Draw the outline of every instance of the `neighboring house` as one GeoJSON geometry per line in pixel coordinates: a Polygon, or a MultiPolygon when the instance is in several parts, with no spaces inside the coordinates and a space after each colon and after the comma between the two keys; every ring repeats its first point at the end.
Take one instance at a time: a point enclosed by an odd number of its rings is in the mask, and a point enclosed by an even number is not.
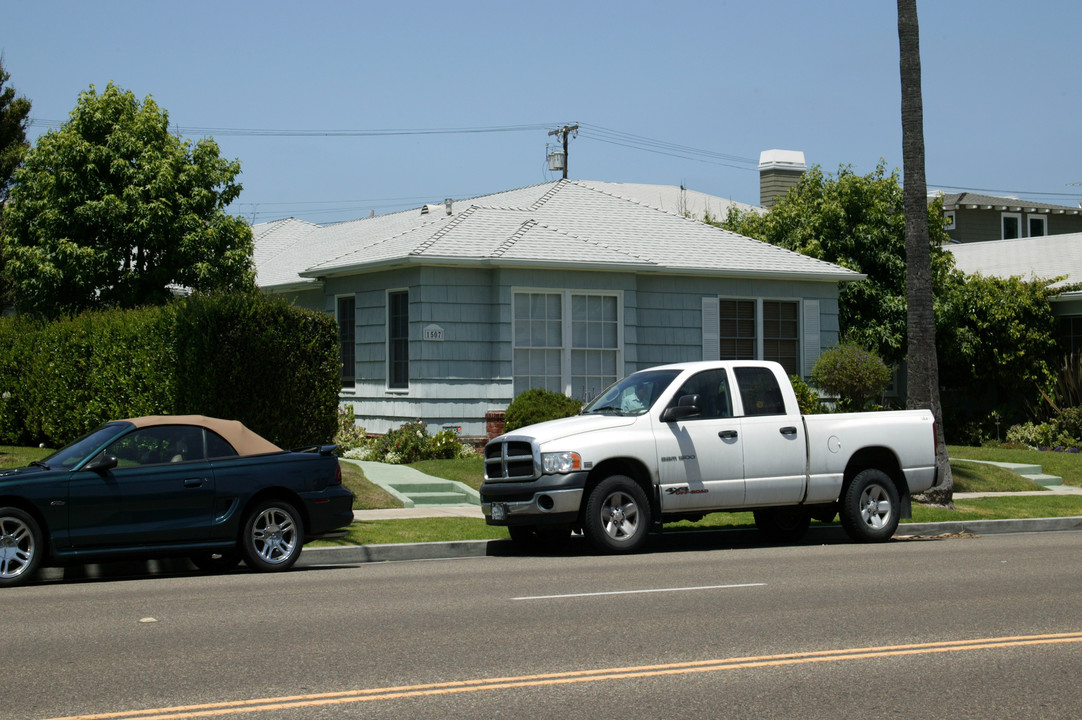
{"type": "MultiPolygon", "coordinates": [[[[1029,280],[1035,279],[1058,280],[1050,286],[1054,288],[1065,288],[1082,282],[1082,233],[1065,234],[992,241],[945,246],[954,256],[958,268],[967,274],[979,273],[985,276],[1006,278],[1016,276],[1029,280]]],[[[1060,338],[1070,351],[1082,350],[1082,291],[1065,290],[1052,299],[1052,312],[1058,317],[1060,338]]]]}
{"type": "MultiPolygon", "coordinates": [[[[466,436],[486,435],[486,415],[502,412],[518,392],[539,386],[588,399],[625,374],[657,364],[700,359],[741,358],[778,360],[792,373],[807,376],[821,350],[838,342],[838,285],[864,277],[846,269],[688,219],[690,199],[700,196],[676,188],[562,180],[491,195],[325,226],[290,219],[253,226],[257,282],[265,293],[286,297],[303,306],[336,314],[340,325],[343,403],[351,403],[365,429],[381,433],[420,417],[432,430],[453,426],[466,436]]],[[[712,215],[723,215],[728,202],[715,197],[702,205],[712,215]]]]}
{"type": "Polygon", "coordinates": [[[1082,212],[1079,207],[1052,205],[1008,197],[996,197],[967,192],[942,195],[944,215],[947,221],[946,231],[954,243],[965,243],[1013,239],[1082,232],[1082,212]]]}

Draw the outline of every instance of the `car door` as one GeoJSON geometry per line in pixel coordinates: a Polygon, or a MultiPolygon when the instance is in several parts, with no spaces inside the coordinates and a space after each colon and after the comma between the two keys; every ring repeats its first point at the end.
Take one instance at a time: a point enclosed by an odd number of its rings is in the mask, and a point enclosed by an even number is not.
{"type": "Polygon", "coordinates": [[[168,425],[141,428],[125,435],[107,446],[103,453],[117,457],[117,467],[103,471],[82,470],[73,474],[69,489],[69,523],[71,544],[75,549],[155,545],[198,541],[205,538],[212,521],[215,487],[212,469],[206,457],[202,428],[183,425],[168,425]]]}
{"type": "Polygon", "coordinates": [[[745,449],[744,457],[745,501],[748,506],[791,505],[803,501],[805,492],[807,451],[804,425],[799,414],[788,415],[777,379],[769,367],[735,367],[734,372],[741,399],[743,414],[740,419],[740,431],[745,449]]]}
{"type": "Polygon", "coordinates": [[[728,375],[724,368],[716,368],[697,373],[685,381],[672,399],[670,406],[679,405],[681,398],[697,395],[699,414],[668,422],[660,422],[656,431],[662,512],[740,507],[744,502],[743,440],[740,436],[740,421],[733,417],[733,406],[728,375]]]}

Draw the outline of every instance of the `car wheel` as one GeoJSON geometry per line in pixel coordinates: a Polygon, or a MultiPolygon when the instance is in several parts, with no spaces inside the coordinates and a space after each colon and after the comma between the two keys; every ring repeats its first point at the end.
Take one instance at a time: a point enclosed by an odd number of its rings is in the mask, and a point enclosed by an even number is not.
{"type": "Polygon", "coordinates": [[[753,511],[754,519],[757,529],[771,542],[786,543],[799,541],[807,532],[810,522],[810,515],[803,508],[773,508],[753,511]]]}
{"type": "Polygon", "coordinates": [[[870,468],[861,472],[855,477],[846,490],[841,504],[840,515],[841,524],[851,539],[864,542],[881,542],[890,539],[898,526],[900,515],[900,502],[897,489],[888,475],[878,469],[870,468]]]}
{"type": "Polygon", "coordinates": [[[44,549],[41,531],[33,517],[18,508],[6,507],[0,509],[0,586],[13,586],[23,583],[33,574],[40,562],[44,549]]]}
{"type": "Polygon", "coordinates": [[[290,568],[296,561],[301,551],[303,543],[303,523],[300,515],[292,505],[280,500],[271,500],[257,504],[249,513],[244,524],[242,543],[244,560],[250,568],[260,571],[281,571],[290,568]]]}
{"type": "Polygon", "coordinates": [[[234,568],[240,563],[242,556],[240,549],[235,548],[222,552],[210,552],[198,553],[190,556],[191,562],[199,569],[203,571],[216,573],[225,572],[234,568]]]}
{"type": "Polygon", "coordinates": [[[616,475],[607,478],[597,485],[589,495],[585,512],[584,531],[587,537],[596,548],[605,552],[616,553],[632,552],[641,548],[646,540],[651,513],[647,497],[641,486],[626,476],[616,475]]]}

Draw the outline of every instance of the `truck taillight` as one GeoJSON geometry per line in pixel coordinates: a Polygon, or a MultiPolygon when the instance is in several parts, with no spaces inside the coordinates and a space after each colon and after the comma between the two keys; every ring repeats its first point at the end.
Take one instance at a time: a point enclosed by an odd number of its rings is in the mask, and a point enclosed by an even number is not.
{"type": "Polygon", "coordinates": [[[335,472],[335,476],[334,481],[330,484],[335,485],[342,485],[342,471],[340,463],[336,462],[335,472]]]}

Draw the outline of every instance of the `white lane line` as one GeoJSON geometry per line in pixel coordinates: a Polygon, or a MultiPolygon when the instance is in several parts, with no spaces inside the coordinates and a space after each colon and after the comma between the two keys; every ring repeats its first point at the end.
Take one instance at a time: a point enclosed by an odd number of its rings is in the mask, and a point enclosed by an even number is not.
{"type": "Polygon", "coordinates": [[[678,592],[757,587],[765,586],[767,583],[746,583],[741,584],[683,587],[646,589],[569,594],[514,597],[512,600],[519,601],[576,598],[619,595],[678,592]]]}

